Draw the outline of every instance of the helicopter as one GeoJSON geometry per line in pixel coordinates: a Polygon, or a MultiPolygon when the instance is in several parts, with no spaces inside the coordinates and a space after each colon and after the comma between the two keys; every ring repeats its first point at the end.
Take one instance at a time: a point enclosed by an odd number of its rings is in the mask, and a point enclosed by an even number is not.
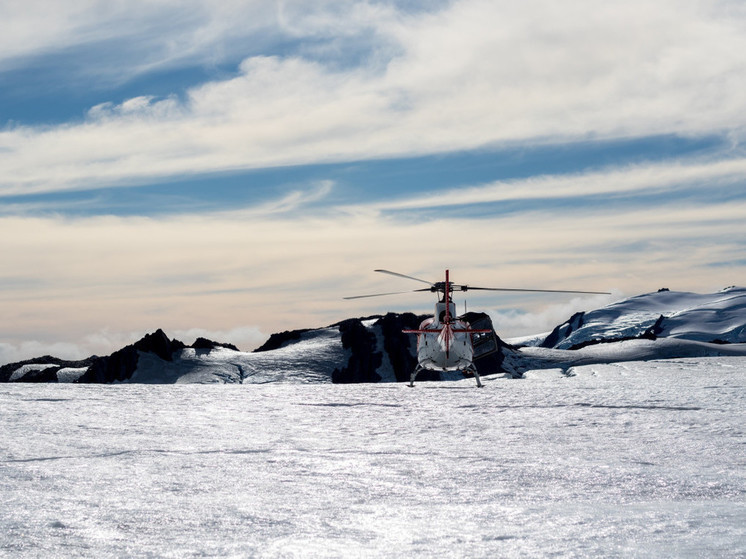
{"type": "Polygon", "coordinates": [[[452,292],[457,291],[465,292],[470,290],[516,292],[595,294],[611,294],[607,292],[565,290],[478,287],[451,283],[449,269],[445,269],[445,281],[432,282],[411,276],[383,269],[376,269],[375,272],[381,273],[425,283],[428,287],[413,290],[344,297],[344,300],[393,295],[416,292],[431,292],[439,294],[433,317],[425,319],[417,329],[404,329],[403,333],[417,335],[417,365],[411,373],[409,386],[413,387],[417,375],[423,370],[446,371],[460,371],[473,374],[478,388],[484,387],[474,362],[473,335],[493,333],[493,329],[474,329],[466,320],[456,315],[455,304],[452,300],[452,292]]]}

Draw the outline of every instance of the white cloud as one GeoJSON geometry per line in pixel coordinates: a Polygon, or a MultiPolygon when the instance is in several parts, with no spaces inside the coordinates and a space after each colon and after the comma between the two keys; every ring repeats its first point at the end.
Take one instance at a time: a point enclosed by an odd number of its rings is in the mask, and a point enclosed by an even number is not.
{"type": "MultiPolygon", "coordinates": [[[[0,132],[0,193],[9,194],[141,183],[159,177],[225,170],[442,152],[510,143],[676,134],[730,133],[739,139],[746,123],[746,58],[746,35],[740,32],[746,15],[728,4],[672,1],[601,4],[578,0],[561,4],[540,0],[519,3],[464,0],[435,13],[404,13],[370,4],[328,2],[306,13],[302,4],[292,4],[297,40],[327,38],[362,29],[362,14],[372,18],[367,25],[388,57],[382,67],[380,57],[342,70],[299,56],[250,56],[244,60],[236,77],[192,88],[184,101],[138,97],[118,105],[98,105],[89,121],[52,127],[17,127],[0,132]],[[350,16],[350,28],[340,23],[350,16]]],[[[224,22],[230,13],[202,3],[201,9],[224,22]]]]}
{"type": "Polygon", "coordinates": [[[176,330],[172,333],[167,333],[173,338],[181,340],[187,344],[192,344],[199,336],[216,342],[233,344],[240,350],[249,350],[257,347],[267,340],[268,336],[255,327],[242,326],[227,331],[221,330],[209,330],[201,328],[190,328],[186,330],[176,330]]]}
{"type": "MultiPolygon", "coordinates": [[[[624,297],[621,292],[617,291],[611,295],[575,296],[569,301],[547,304],[552,300],[551,296],[543,297],[542,302],[533,309],[489,309],[485,311],[491,316],[495,330],[501,338],[528,336],[548,332],[571,317],[576,312],[592,310],[603,307],[624,297]]],[[[570,296],[558,296],[565,299],[570,296]]]]}
{"type": "MultiPolygon", "coordinates": [[[[107,355],[126,346],[134,343],[152,331],[125,331],[107,327],[89,334],[78,334],[75,321],[71,320],[64,328],[48,332],[49,339],[19,340],[12,343],[0,343],[0,365],[48,355],[67,360],[80,360],[95,355],[107,355]],[[67,327],[72,326],[75,331],[72,336],[67,327]],[[70,337],[69,341],[59,341],[59,339],[70,337]]],[[[188,345],[194,342],[200,336],[217,342],[234,344],[241,350],[250,350],[262,344],[269,337],[254,326],[239,326],[228,330],[209,330],[202,328],[175,329],[165,333],[172,339],[179,339],[188,345]]],[[[81,325],[81,330],[85,327],[81,325]]]]}
{"type": "Polygon", "coordinates": [[[37,357],[50,356],[71,360],[78,360],[87,357],[81,347],[74,343],[56,342],[46,342],[33,340],[14,343],[0,343],[0,365],[20,361],[37,357]]]}
{"type": "Polygon", "coordinates": [[[259,33],[277,27],[277,9],[274,3],[249,0],[223,0],[216,2],[209,0],[131,0],[124,2],[101,0],[30,0],[23,2],[4,2],[0,8],[0,70],[34,64],[34,57],[63,54],[70,50],[85,59],[85,65],[75,65],[74,70],[89,80],[105,80],[124,81],[139,74],[162,68],[177,67],[190,64],[207,64],[235,57],[236,52],[260,41],[259,33]]]}
{"type": "Polygon", "coordinates": [[[292,212],[303,211],[304,206],[323,200],[330,194],[334,186],[334,181],[322,180],[313,184],[310,189],[304,190],[295,190],[278,200],[256,205],[248,209],[237,210],[238,214],[243,217],[255,216],[265,218],[273,214],[291,213],[292,212]]]}
{"type": "Polygon", "coordinates": [[[707,187],[733,184],[746,185],[746,159],[735,157],[708,161],[692,161],[678,160],[627,166],[623,168],[613,166],[596,171],[585,171],[560,175],[537,175],[528,178],[498,181],[485,185],[462,187],[446,191],[440,191],[398,200],[388,200],[372,204],[370,208],[381,210],[419,209],[437,207],[446,207],[513,200],[555,199],[601,195],[611,195],[673,191],[696,185],[707,187]]]}

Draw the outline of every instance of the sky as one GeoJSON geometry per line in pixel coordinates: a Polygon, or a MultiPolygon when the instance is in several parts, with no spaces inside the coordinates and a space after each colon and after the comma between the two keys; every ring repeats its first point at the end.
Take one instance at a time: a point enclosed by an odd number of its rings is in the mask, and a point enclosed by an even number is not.
{"type": "Polygon", "coordinates": [[[610,296],[468,294],[468,309],[489,311],[499,334],[508,337],[547,331],[573,313],[662,288],[709,293],[743,281],[746,264],[746,5],[739,0],[593,1],[589,0],[319,1],[181,0],[177,1],[13,0],[0,6],[0,364],[46,354],[72,359],[106,354],[158,328],[188,343],[201,335],[251,350],[276,331],[324,326],[349,317],[396,311],[429,312],[435,299],[430,293],[344,301],[345,296],[420,288],[420,283],[372,272],[379,267],[438,282],[448,268],[454,281],[476,286],[610,291],[610,296]]]}

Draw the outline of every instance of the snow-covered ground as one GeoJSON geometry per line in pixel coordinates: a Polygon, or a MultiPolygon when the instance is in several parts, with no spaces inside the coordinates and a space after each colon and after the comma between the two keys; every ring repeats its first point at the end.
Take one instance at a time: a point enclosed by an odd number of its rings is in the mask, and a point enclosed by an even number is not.
{"type": "Polygon", "coordinates": [[[207,350],[186,348],[174,355],[173,361],[165,361],[150,353],[140,353],[137,369],[127,382],[138,383],[235,383],[260,384],[272,382],[289,383],[331,383],[333,369],[347,362],[348,352],[343,348],[338,328],[324,328],[307,332],[297,341],[284,347],[266,352],[248,353],[222,348],[207,350]]]}
{"type": "Polygon", "coordinates": [[[746,555],[746,357],[725,356],[578,366],[530,371],[520,381],[487,376],[483,390],[470,381],[420,383],[413,390],[396,383],[347,385],[282,383],[252,384],[0,385],[0,555],[6,557],[402,557],[406,556],[503,557],[565,556],[734,557],[746,555]]]}
{"type": "MultiPolygon", "coordinates": [[[[551,345],[556,348],[565,349],[592,340],[621,338],[639,336],[656,325],[655,334],[661,337],[685,339],[706,342],[717,340],[732,343],[746,342],[746,287],[730,287],[715,293],[705,294],[664,290],[625,299],[604,307],[584,313],[579,313],[557,328],[560,337],[551,345]]],[[[516,342],[528,345],[539,345],[544,339],[527,337],[516,342]]]]}

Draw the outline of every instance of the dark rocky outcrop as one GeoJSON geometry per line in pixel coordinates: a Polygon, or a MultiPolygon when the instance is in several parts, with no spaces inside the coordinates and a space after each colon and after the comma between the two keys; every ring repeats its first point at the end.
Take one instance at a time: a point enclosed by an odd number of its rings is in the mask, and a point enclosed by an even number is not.
{"type": "Polygon", "coordinates": [[[43,356],[1,366],[0,367],[0,382],[9,382],[12,374],[25,365],[52,365],[41,370],[33,370],[29,371],[19,379],[16,379],[17,382],[35,382],[54,383],[58,381],[57,377],[57,373],[60,369],[67,368],[80,368],[89,367],[97,357],[95,356],[82,360],[73,361],[65,360],[50,356],[43,356]]]}
{"type": "MultiPolygon", "coordinates": [[[[380,369],[386,357],[397,381],[408,382],[411,373],[417,365],[416,335],[401,332],[407,329],[417,329],[429,315],[418,315],[411,313],[390,313],[383,315],[349,319],[330,326],[339,329],[342,344],[348,355],[346,362],[333,363],[332,381],[336,383],[368,383],[382,381],[380,369]]],[[[94,356],[82,361],[66,361],[47,356],[0,367],[0,382],[6,382],[24,365],[45,365],[37,369],[31,367],[14,382],[58,382],[57,373],[63,368],[86,369],[74,382],[83,383],[104,383],[121,382],[130,379],[138,368],[138,363],[142,354],[151,354],[167,362],[172,362],[176,353],[187,347],[206,353],[220,347],[238,351],[234,345],[221,343],[199,337],[191,346],[168,337],[163,330],[159,329],[134,343],[103,357],[94,356]]],[[[484,375],[502,372],[506,349],[513,349],[501,341],[493,332],[475,340],[475,364],[479,372],[484,375]]],[[[309,329],[273,333],[266,343],[255,351],[268,351],[286,346],[302,340],[309,329]]],[[[483,313],[469,313],[462,318],[477,328],[493,328],[489,317],[483,313]]],[[[418,381],[440,380],[441,372],[425,370],[418,374],[418,381]]]]}
{"type": "Polygon", "coordinates": [[[199,336],[191,346],[193,348],[199,350],[211,350],[221,348],[229,349],[235,351],[240,351],[234,344],[216,342],[199,336]]]}
{"type": "MultiPolygon", "coordinates": [[[[138,341],[104,357],[94,356],[78,361],[70,361],[48,356],[36,358],[0,366],[0,382],[9,382],[12,375],[25,365],[52,365],[40,370],[30,370],[14,382],[58,382],[57,373],[64,368],[88,368],[75,382],[82,383],[108,383],[130,379],[137,368],[140,352],[151,353],[166,361],[172,361],[174,353],[189,346],[178,340],[170,340],[163,330],[159,329],[154,332],[146,335],[138,341]]],[[[200,338],[195,343],[199,348],[208,350],[220,347],[237,348],[229,344],[223,344],[200,338]]]]}
{"type": "Polygon", "coordinates": [[[382,362],[382,353],[376,350],[376,335],[367,330],[360,319],[349,319],[339,323],[339,330],[341,334],[341,340],[344,348],[351,350],[351,355],[346,365],[339,369],[335,368],[332,374],[332,382],[337,383],[379,382],[381,378],[376,371],[382,362]]]}
{"type": "Polygon", "coordinates": [[[140,351],[154,354],[167,361],[171,361],[174,352],[188,347],[179,340],[170,340],[163,330],[159,329],[151,334],[147,334],[133,345],[134,349],[140,351]]]}
{"type": "Polygon", "coordinates": [[[274,350],[283,347],[289,343],[300,340],[302,334],[309,331],[309,329],[298,329],[300,330],[286,331],[272,334],[268,340],[261,346],[255,349],[254,352],[261,352],[274,350]]]}
{"type": "Polygon", "coordinates": [[[145,335],[142,339],[115,352],[108,356],[96,358],[87,371],[75,382],[84,383],[108,383],[127,380],[136,372],[140,352],[153,353],[165,361],[172,361],[174,353],[186,347],[180,340],[170,340],[163,330],[159,329],[152,333],[145,335]]]}
{"type": "MultiPolygon", "coordinates": [[[[416,337],[411,334],[403,334],[402,329],[416,329],[426,317],[425,315],[416,315],[412,313],[397,314],[393,313],[388,313],[377,321],[381,327],[384,343],[384,348],[388,356],[398,382],[408,382],[411,373],[417,365],[416,350],[416,337]]],[[[419,378],[426,380],[429,374],[424,372],[419,378]]]]}
{"type": "MultiPolygon", "coordinates": [[[[391,364],[397,381],[402,382],[409,382],[411,373],[417,365],[416,335],[402,333],[403,329],[417,329],[429,315],[416,315],[412,313],[389,313],[381,317],[368,317],[364,319],[351,319],[338,324],[342,337],[343,347],[351,351],[351,355],[347,365],[334,371],[332,379],[336,383],[377,382],[382,379],[376,370],[382,364],[383,353],[377,350],[376,334],[363,325],[363,321],[378,318],[371,328],[379,328],[383,341],[383,348],[391,364]]],[[[479,373],[484,375],[502,372],[505,352],[516,349],[501,341],[495,333],[489,316],[484,313],[468,313],[461,318],[479,329],[489,329],[493,331],[481,340],[483,353],[479,356],[475,353],[475,365],[479,373]]],[[[441,380],[440,371],[423,370],[417,376],[417,381],[441,380]]]]}
{"type": "Polygon", "coordinates": [[[661,314],[654,324],[649,328],[645,332],[643,336],[652,336],[652,339],[656,339],[656,337],[663,333],[664,329],[663,324],[665,320],[665,316],[661,314]]]}
{"type": "Polygon", "coordinates": [[[117,381],[123,381],[130,378],[137,368],[139,356],[138,350],[131,344],[122,349],[115,352],[108,356],[96,358],[88,369],[76,382],[81,383],[109,383],[117,381]]]}
{"type": "Polygon", "coordinates": [[[568,321],[554,328],[544,341],[540,345],[540,347],[549,348],[556,347],[558,343],[567,338],[570,334],[583,326],[585,313],[581,311],[574,314],[571,317],[568,321]]]}

